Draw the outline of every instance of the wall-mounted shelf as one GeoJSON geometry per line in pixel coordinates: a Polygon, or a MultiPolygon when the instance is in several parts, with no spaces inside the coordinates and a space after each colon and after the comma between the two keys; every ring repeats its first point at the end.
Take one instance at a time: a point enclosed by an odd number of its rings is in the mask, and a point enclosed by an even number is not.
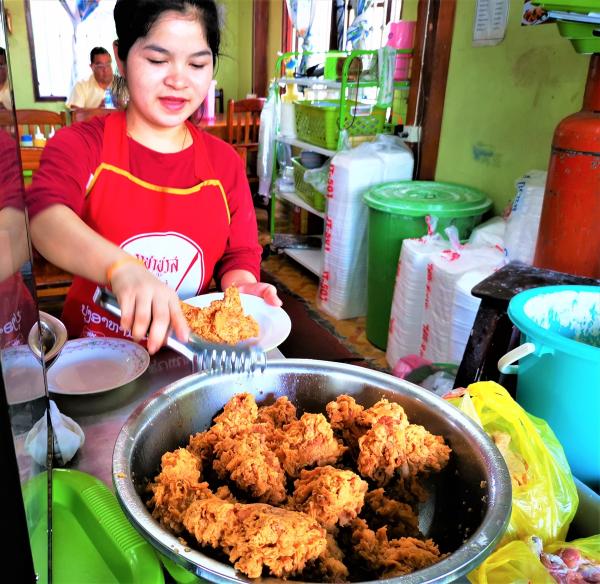
{"type": "Polygon", "coordinates": [[[320,277],[323,269],[323,254],[321,249],[307,249],[285,248],[283,251],[286,255],[293,259],[314,274],[320,277]]]}
{"type": "Polygon", "coordinates": [[[312,214],[324,218],[326,213],[317,210],[310,205],[303,199],[294,192],[286,192],[279,189],[277,191],[277,197],[285,200],[307,211],[312,214]]]}
{"type": "MultiPolygon", "coordinates": [[[[317,95],[319,89],[336,91],[327,93],[327,102],[331,102],[334,106],[327,104],[327,110],[309,110],[311,98],[316,102],[322,101],[315,97],[306,98],[309,108],[294,97],[297,129],[302,136],[309,139],[315,134],[315,141],[328,146],[328,148],[296,138],[279,135],[275,137],[276,142],[285,144],[297,149],[315,152],[331,159],[344,145],[342,132],[337,131],[337,148],[330,148],[336,141],[331,130],[334,121],[338,128],[344,128],[350,142],[373,138],[376,133],[393,131],[394,100],[389,107],[375,108],[383,87],[376,62],[378,51],[357,50],[348,52],[332,51],[324,53],[287,53],[280,55],[275,70],[282,75],[278,80],[280,88],[291,86],[314,88],[317,95]],[[298,70],[286,71],[284,65],[292,60],[297,63],[310,56],[317,57],[324,63],[324,75],[320,77],[298,77],[298,70]],[[363,113],[355,111],[363,106],[370,108],[363,113]],[[332,110],[337,111],[335,119],[329,114],[332,110]],[[359,93],[363,88],[373,88],[367,92],[359,93]]],[[[275,182],[275,172],[273,176],[270,221],[271,245],[273,249],[290,257],[320,278],[324,263],[323,248],[300,246],[275,230],[277,201],[289,203],[325,220],[326,213],[315,209],[294,191],[286,192],[279,189],[275,182]]],[[[394,81],[394,90],[409,89],[409,81],[394,81]]],[[[400,50],[396,53],[410,53],[410,50],[400,50]]]]}
{"type": "Polygon", "coordinates": [[[279,135],[275,137],[277,141],[306,150],[319,153],[324,155],[330,157],[335,155],[336,151],[328,149],[303,141],[297,139],[279,135]]]}

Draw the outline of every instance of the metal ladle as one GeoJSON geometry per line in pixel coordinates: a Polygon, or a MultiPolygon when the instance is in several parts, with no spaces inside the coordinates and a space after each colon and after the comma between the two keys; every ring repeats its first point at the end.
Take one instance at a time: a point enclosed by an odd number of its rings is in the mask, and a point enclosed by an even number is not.
{"type": "Polygon", "coordinates": [[[37,322],[32,327],[28,335],[28,344],[30,349],[39,360],[45,362],[46,368],[49,368],[56,360],[62,350],[67,339],[67,333],[66,328],[60,320],[50,314],[40,311],[39,314],[39,327],[37,322]]]}

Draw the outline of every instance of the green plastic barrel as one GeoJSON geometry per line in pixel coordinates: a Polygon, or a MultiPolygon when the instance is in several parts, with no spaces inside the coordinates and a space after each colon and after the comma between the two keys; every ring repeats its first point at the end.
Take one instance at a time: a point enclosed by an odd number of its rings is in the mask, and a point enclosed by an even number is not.
{"type": "Polygon", "coordinates": [[[367,315],[366,332],[368,340],[375,346],[385,350],[387,345],[388,330],[395,279],[402,241],[407,238],[417,238],[427,234],[426,216],[438,217],[437,231],[443,234],[443,230],[450,225],[456,225],[461,239],[467,238],[486,212],[491,208],[492,202],[484,193],[476,189],[452,183],[425,181],[399,181],[380,185],[367,190],[363,196],[364,202],[369,208],[368,228],[367,305],[367,315]]]}

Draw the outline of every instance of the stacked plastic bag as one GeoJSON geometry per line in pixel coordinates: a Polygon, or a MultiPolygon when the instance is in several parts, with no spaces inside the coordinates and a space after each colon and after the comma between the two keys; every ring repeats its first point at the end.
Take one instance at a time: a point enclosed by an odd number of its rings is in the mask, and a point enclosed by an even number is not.
{"type": "Polygon", "coordinates": [[[414,165],[412,151],[396,136],[379,135],[374,142],[366,142],[355,148],[340,152],[331,159],[327,192],[328,200],[323,247],[324,264],[318,294],[318,304],[323,311],[338,319],[351,318],[366,315],[367,299],[367,231],[368,209],[363,203],[362,195],[369,187],[386,182],[411,179],[414,165]]]}
{"type": "Polygon", "coordinates": [[[475,247],[467,244],[462,247],[455,238],[451,248],[433,256],[427,268],[428,281],[425,291],[422,328],[419,354],[432,362],[443,362],[460,363],[470,331],[476,315],[479,303],[475,301],[461,301],[461,294],[464,299],[465,285],[476,284],[506,263],[503,250],[496,247],[475,247]],[[467,275],[479,272],[482,277],[479,281],[475,277],[468,278],[467,282],[463,281],[463,291],[457,295],[459,281],[467,275]]]}
{"type": "Polygon", "coordinates": [[[494,221],[479,230],[473,237],[482,244],[459,244],[456,228],[448,228],[451,242],[443,240],[440,235],[429,235],[419,239],[403,240],[393,298],[386,356],[389,365],[393,368],[400,358],[414,353],[432,362],[460,363],[481,300],[472,296],[471,289],[503,265],[506,260],[500,236],[504,224],[494,221]]]}
{"type": "Polygon", "coordinates": [[[428,218],[429,234],[421,238],[404,240],[400,254],[392,304],[386,356],[388,362],[393,368],[400,358],[407,355],[418,354],[419,350],[424,306],[424,295],[427,282],[427,271],[432,257],[448,247],[448,242],[435,232],[435,222],[428,218]]]}
{"type": "Polygon", "coordinates": [[[505,244],[509,261],[517,261],[529,264],[533,262],[538,235],[547,175],[545,171],[531,170],[516,182],[516,193],[506,225],[505,244]]]}

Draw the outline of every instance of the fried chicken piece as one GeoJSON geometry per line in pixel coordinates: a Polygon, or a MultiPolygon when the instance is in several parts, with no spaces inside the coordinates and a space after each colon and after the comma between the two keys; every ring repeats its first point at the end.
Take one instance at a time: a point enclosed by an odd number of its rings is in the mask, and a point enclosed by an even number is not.
{"type": "Polygon", "coordinates": [[[332,533],[326,533],[327,546],[324,552],[315,561],[308,565],[303,574],[304,579],[307,581],[324,582],[339,583],[348,581],[349,575],[349,570],[343,562],[344,558],[344,553],[338,545],[334,536],[332,533]]]}
{"type": "Polygon", "coordinates": [[[416,537],[421,536],[418,523],[418,515],[409,504],[396,500],[386,496],[383,487],[369,492],[365,495],[365,505],[366,517],[370,526],[375,529],[383,527],[387,527],[387,533],[394,539],[402,537],[416,537]]]}
{"type": "Polygon", "coordinates": [[[362,427],[369,428],[385,416],[393,419],[398,422],[401,426],[405,427],[409,425],[409,422],[403,407],[397,403],[388,401],[387,399],[383,398],[368,409],[363,410],[357,417],[357,424],[362,427]]]}
{"type": "Polygon", "coordinates": [[[266,406],[261,406],[258,410],[257,422],[270,423],[276,428],[281,428],[285,425],[297,420],[296,408],[285,395],[277,399],[272,405],[266,406]]]}
{"type": "Polygon", "coordinates": [[[360,452],[356,463],[361,476],[371,479],[380,486],[385,486],[399,469],[402,478],[424,472],[439,471],[447,464],[451,450],[444,442],[443,437],[431,434],[421,426],[412,424],[405,426],[399,421],[388,416],[384,416],[376,422],[370,430],[358,440],[360,452]]]}
{"type": "Polygon", "coordinates": [[[248,393],[241,393],[233,396],[225,405],[222,413],[214,418],[213,425],[207,430],[191,436],[187,448],[204,463],[213,459],[215,444],[255,423],[258,413],[258,408],[254,396],[248,393]]]}
{"type": "Polygon", "coordinates": [[[215,457],[213,467],[219,477],[223,479],[228,478],[249,495],[261,502],[275,504],[282,503],[286,498],[286,476],[277,457],[267,444],[266,434],[254,430],[270,426],[255,424],[245,431],[223,439],[216,444],[214,450],[215,457]]]}
{"type": "Polygon", "coordinates": [[[153,494],[147,504],[152,510],[153,517],[176,533],[181,533],[183,529],[183,514],[190,504],[199,497],[204,497],[212,495],[206,482],[199,483],[201,466],[200,461],[183,447],[171,452],[165,453],[161,459],[161,471],[149,485],[149,490],[153,494]]]}
{"type": "Polygon", "coordinates": [[[282,430],[276,431],[276,438],[280,441],[276,453],[286,473],[292,477],[297,477],[301,469],[306,467],[333,464],[343,455],[346,449],[334,436],[333,431],[330,425],[322,414],[304,413],[301,418],[285,426],[282,430]]]}
{"type": "Polygon", "coordinates": [[[440,553],[438,547],[431,539],[425,540],[410,537],[388,540],[386,528],[380,528],[375,532],[370,529],[365,521],[361,519],[355,519],[352,525],[353,530],[352,537],[355,552],[370,564],[370,567],[376,571],[380,577],[389,578],[409,574],[413,572],[430,566],[440,561],[446,556],[440,553]]]}
{"type": "Polygon", "coordinates": [[[192,331],[199,336],[209,341],[220,343],[235,344],[239,342],[259,335],[259,326],[257,322],[252,316],[244,314],[238,289],[233,285],[225,290],[223,299],[214,301],[206,308],[193,307],[182,301],[181,305],[182,311],[192,331]]]}
{"type": "Polygon", "coordinates": [[[187,509],[183,517],[183,524],[189,533],[191,533],[201,545],[209,546],[216,549],[220,547],[224,531],[236,522],[234,509],[235,505],[216,497],[210,497],[205,499],[199,499],[193,502],[187,509]]]}
{"type": "Polygon", "coordinates": [[[336,525],[344,526],[349,524],[360,512],[363,506],[365,494],[368,488],[368,484],[352,471],[340,470],[330,466],[322,466],[309,471],[303,469],[300,473],[300,478],[294,482],[295,489],[290,502],[296,510],[301,511],[314,518],[329,531],[333,530],[336,525]]]}
{"type": "Polygon", "coordinates": [[[282,578],[301,572],[309,561],[318,557],[326,548],[325,530],[313,519],[302,513],[262,504],[243,505],[236,505],[236,516],[237,522],[233,528],[226,531],[223,538],[223,546],[229,550],[229,559],[234,563],[234,567],[252,578],[259,577],[266,566],[272,575],[282,578]]]}
{"type": "Polygon", "coordinates": [[[283,578],[301,572],[309,561],[314,560],[325,550],[327,544],[324,529],[313,519],[302,513],[279,508],[264,504],[239,504],[233,505],[214,497],[210,499],[196,501],[188,509],[184,518],[185,527],[192,533],[201,544],[223,549],[236,568],[251,578],[260,577],[264,567],[268,568],[271,574],[283,578]]]}
{"type": "Polygon", "coordinates": [[[409,423],[404,410],[398,403],[390,402],[384,398],[367,409],[355,402],[354,398],[347,395],[341,395],[335,401],[327,404],[326,409],[333,429],[341,433],[344,441],[354,453],[358,454],[358,441],[370,428],[384,416],[390,417],[403,426],[407,426],[409,423]]]}
{"type": "Polygon", "coordinates": [[[358,415],[364,410],[364,407],[358,404],[351,396],[345,395],[339,395],[335,401],[329,402],[326,406],[326,411],[332,428],[342,436],[343,440],[353,451],[357,449],[358,445],[358,440],[364,433],[366,429],[360,427],[357,422],[358,415]]]}
{"type": "Polygon", "coordinates": [[[223,485],[218,487],[214,493],[216,497],[220,498],[224,501],[231,503],[236,503],[238,502],[236,498],[233,494],[230,489],[227,485],[223,485]]]}
{"type": "Polygon", "coordinates": [[[422,480],[425,476],[410,476],[404,478],[396,474],[391,482],[386,485],[386,491],[394,500],[401,501],[411,506],[415,514],[419,504],[424,502],[428,499],[429,494],[422,480]]]}

